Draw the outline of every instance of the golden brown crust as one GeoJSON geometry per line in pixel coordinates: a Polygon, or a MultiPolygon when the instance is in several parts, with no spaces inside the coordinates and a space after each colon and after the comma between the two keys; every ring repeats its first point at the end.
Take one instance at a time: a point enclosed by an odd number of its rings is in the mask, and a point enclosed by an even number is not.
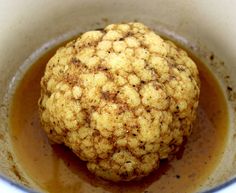
{"type": "Polygon", "coordinates": [[[42,124],[50,139],[57,143],[63,143],[69,147],[83,160],[88,162],[87,166],[90,171],[106,179],[115,181],[128,180],[145,176],[158,166],[159,160],[166,158],[177,150],[181,144],[184,136],[188,136],[191,132],[192,123],[195,118],[199,95],[199,81],[197,67],[184,51],[176,47],[172,42],[164,40],[141,23],[130,23],[126,24],[113,24],[108,26],[102,31],[92,31],[84,33],[76,40],[69,43],[64,47],[60,48],[47,64],[44,76],[41,81],[41,97],[39,103],[42,124]]]}

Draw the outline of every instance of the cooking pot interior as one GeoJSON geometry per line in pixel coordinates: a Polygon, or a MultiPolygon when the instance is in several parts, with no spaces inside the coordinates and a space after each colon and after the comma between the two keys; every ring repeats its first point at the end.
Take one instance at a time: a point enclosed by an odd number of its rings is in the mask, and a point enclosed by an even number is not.
{"type": "Polygon", "coordinates": [[[0,140],[0,152],[1,156],[0,165],[0,171],[1,175],[16,183],[37,190],[37,186],[25,173],[17,162],[13,152],[9,132],[9,126],[8,119],[11,97],[18,80],[23,76],[25,72],[32,63],[44,53],[52,47],[75,36],[75,35],[85,31],[101,28],[110,23],[137,21],[142,22],[160,34],[176,41],[188,49],[204,62],[214,74],[221,86],[226,99],[229,112],[229,128],[227,144],[221,160],[212,174],[205,183],[198,191],[203,191],[215,187],[233,178],[236,173],[236,142],[235,105],[236,93],[234,92],[236,88],[236,67],[235,60],[236,40],[234,37],[236,33],[236,26],[235,13],[236,1],[224,0],[226,1],[216,1],[212,0],[204,1],[192,0],[186,1],[164,0],[151,0],[147,1],[137,0],[122,0],[118,1],[114,0],[107,1],[103,0],[78,0],[59,1],[49,0],[35,1],[27,0],[20,2],[12,0],[6,1],[0,0],[0,22],[1,26],[0,35],[0,140]]]}

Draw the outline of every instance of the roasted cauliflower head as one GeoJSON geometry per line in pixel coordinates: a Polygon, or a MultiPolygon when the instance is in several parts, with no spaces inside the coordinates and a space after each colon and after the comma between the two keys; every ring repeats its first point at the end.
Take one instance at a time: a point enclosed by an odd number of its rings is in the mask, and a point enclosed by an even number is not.
{"type": "Polygon", "coordinates": [[[189,57],[186,52],[179,48],[172,42],[163,39],[141,23],[129,23],[125,24],[111,24],[103,30],[86,32],[57,51],[55,55],[49,60],[43,77],[41,81],[41,96],[39,100],[39,106],[42,125],[50,140],[59,144],[65,144],[82,160],[86,161],[88,169],[96,175],[108,180],[117,181],[127,181],[140,178],[147,175],[159,166],[159,161],[166,158],[176,152],[183,141],[184,137],[190,135],[193,122],[196,116],[196,110],[198,105],[200,84],[196,65],[189,57]]]}

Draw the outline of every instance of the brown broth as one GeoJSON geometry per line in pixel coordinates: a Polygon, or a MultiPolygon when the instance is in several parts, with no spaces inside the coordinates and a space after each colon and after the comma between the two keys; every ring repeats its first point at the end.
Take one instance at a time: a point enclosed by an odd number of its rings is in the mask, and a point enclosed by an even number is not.
{"type": "Polygon", "coordinates": [[[228,122],[228,114],[226,102],[222,92],[216,80],[208,69],[199,60],[195,59],[200,72],[201,86],[200,105],[199,103],[198,116],[192,134],[177,156],[170,161],[162,161],[160,168],[141,180],[132,182],[112,183],[98,178],[89,173],[84,162],[80,161],[70,150],[62,145],[51,145],[48,140],[46,135],[40,125],[37,102],[40,94],[40,80],[43,75],[45,66],[50,57],[55,53],[56,47],[38,59],[27,72],[19,84],[13,97],[10,115],[11,134],[14,150],[20,166],[33,181],[44,191],[59,193],[100,192],[107,192],[120,193],[124,192],[137,193],[143,192],[182,193],[194,192],[205,182],[218,163],[224,150],[227,136],[228,122]]]}

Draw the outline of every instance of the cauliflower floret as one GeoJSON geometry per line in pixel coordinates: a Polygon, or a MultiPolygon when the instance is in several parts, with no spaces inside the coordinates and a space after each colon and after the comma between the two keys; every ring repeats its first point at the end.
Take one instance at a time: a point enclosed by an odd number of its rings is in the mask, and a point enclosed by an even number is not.
{"type": "Polygon", "coordinates": [[[126,24],[114,24],[107,26],[104,30],[87,32],[58,50],[48,63],[43,77],[41,81],[41,97],[39,101],[39,106],[42,125],[51,140],[57,143],[66,144],[81,159],[87,162],[88,169],[93,173],[105,179],[115,181],[127,181],[140,178],[147,175],[158,167],[160,160],[166,158],[177,151],[182,142],[184,137],[190,135],[193,122],[196,116],[196,109],[198,105],[200,84],[196,65],[182,49],[176,47],[172,42],[163,39],[141,23],[128,23],[126,24]]]}

